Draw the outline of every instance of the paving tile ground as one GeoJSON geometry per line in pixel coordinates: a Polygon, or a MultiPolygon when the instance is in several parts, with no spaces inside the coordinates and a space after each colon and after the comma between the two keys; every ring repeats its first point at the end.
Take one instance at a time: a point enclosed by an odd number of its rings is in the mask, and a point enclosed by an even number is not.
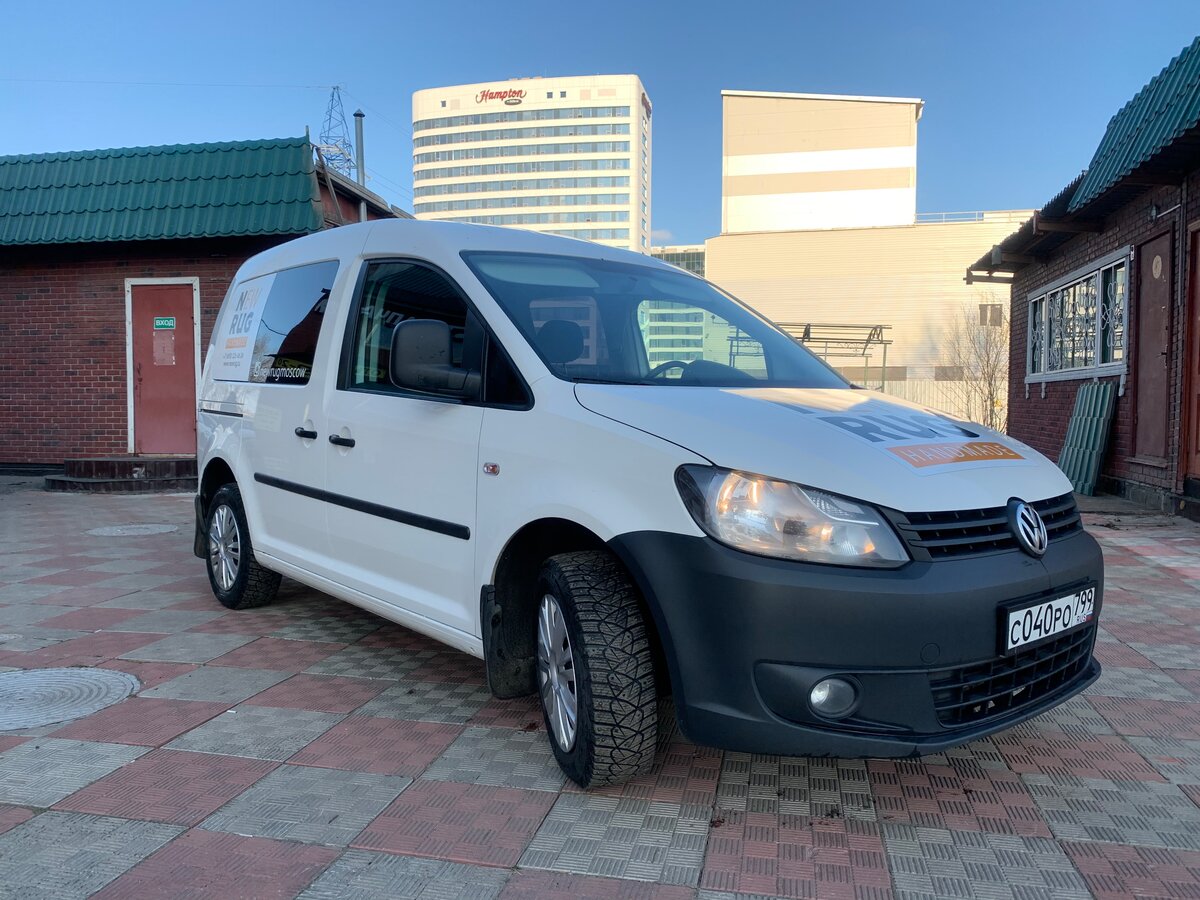
{"type": "Polygon", "coordinates": [[[41,813],[0,836],[0,897],[89,897],[175,838],[184,830],[177,826],[120,818],[51,811],[41,813]]]}
{"type": "Polygon", "coordinates": [[[193,826],[241,794],[277,767],[274,762],[211,754],[160,749],[150,753],[79,790],[58,803],[55,808],[73,811],[193,826]]]}
{"type": "Polygon", "coordinates": [[[478,660],[286,579],[275,605],[236,613],[217,605],[190,547],[191,497],[182,495],[88,497],[17,491],[0,509],[0,671],[94,665],[127,672],[141,683],[133,698],[82,719],[31,731],[0,733],[0,897],[153,896],[323,898],[637,898],[641,900],[752,900],[759,898],[942,898],[1200,897],[1200,528],[1190,523],[1129,520],[1094,532],[1106,551],[1108,583],[1095,652],[1106,671],[1096,686],[1045,715],[961,748],[910,760],[805,759],[727,752],[692,745],[675,730],[667,703],[655,771],[624,785],[583,793],[554,764],[536,701],[491,699],[478,660]],[[100,525],[166,523],[178,530],[160,535],[103,537],[86,534],[100,525]]]}
{"type": "Polygon", "coordinates": [[[258,900],[284,900],[295,896],[338,857],[336,849],[252,836],[245,836],[194,829],[181,836],[96,894],[94,900],[125,900],[132,897],[254,898],[258,900]]]}
{"type": "Polygon", "coordinates": [[[299,766],[284,765],[273,771],[200,824],[207,830],[267,836],[275,839],[344,847],[383,811],[412,782],[408,778],[338,770],[323,770],[299,766]]]}

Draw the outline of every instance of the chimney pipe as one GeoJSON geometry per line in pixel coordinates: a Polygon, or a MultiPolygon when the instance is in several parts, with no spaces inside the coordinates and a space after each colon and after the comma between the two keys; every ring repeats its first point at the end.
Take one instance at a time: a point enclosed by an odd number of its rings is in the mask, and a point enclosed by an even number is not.
{"type": "MultiPolygon", "coordinates": [[[[359,185],[365,187],[364,151],[363,142],[363,128],[364,112],[359,109],[354,112],[355,124],[355,156],[357,181],[359,185]]],[[[367,218],[365,199],[360,202],[360,222],[365,222],[367,218]]]]}
{"type": "Polygon", "coordinates": [[[355,120],[355,156],[357,181],[361,186],[365,186],[364,156],[363,141],[363,121],[365,113],[360,109],[353,113],[355,120]]]}

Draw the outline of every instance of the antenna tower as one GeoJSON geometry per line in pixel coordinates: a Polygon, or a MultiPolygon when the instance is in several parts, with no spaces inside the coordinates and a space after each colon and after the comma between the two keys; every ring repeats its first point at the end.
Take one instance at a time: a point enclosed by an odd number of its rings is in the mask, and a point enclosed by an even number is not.
{"type": "Polygon", "coordinates": [[[327,165],[336,172],[350,178],[355,176],[355,157],[353,144],[350,138],[341,98],[340,86],[333,86],[331,92],[317,146],[327,165]]]}

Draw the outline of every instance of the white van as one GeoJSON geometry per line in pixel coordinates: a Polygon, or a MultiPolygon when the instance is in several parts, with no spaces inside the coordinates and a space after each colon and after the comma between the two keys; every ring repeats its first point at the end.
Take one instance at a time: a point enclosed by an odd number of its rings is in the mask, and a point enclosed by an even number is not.
{"type": "Polygon", "coordinates": [[[645,770],[654,758],[658,696],[672,693],[681,730],[696,742],[745,751],[803,755],[904,756],[937,751],[1012,725],[1078,693],[1100,675],[1092,653],[1104,577],[1098,545],[1083,530],[1067,479],[1050,461],[1008,436],[854,386],[767,321],[710,283],[651,258],[580,241],[494,227],[396,220],[336,228],[270,249],[242,265],[214,325],[198,408],[200,481],[195,542],[220,603],[237,610],[267,604],[284,574],[485,660],[490,690],[501,699],[539,691],[552,749],[567,775],[584,787],[620,781],[645,770]]]}

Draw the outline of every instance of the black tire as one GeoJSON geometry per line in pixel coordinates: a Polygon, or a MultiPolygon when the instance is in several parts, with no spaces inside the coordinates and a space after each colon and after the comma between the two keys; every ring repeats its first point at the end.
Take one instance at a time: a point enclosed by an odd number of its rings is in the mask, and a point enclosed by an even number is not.
{"type": "Polygon", "coordinates": [[[578,703],[574,744],[566,749],[559,743],[541,686],[543,682],[539,666],[539,694],[551,747],[563,771],[583,789],[618,783],[649,771],[654,763],[657,732],[657,695],[651,649],[635,589],[621,566],[605,552],[588,551],[559,554],[546,561],[540,570],[538,583],[539,623],[541,604],[547,595],[554,598],[562,614],[573,660],[575,695],[578,703]]]}
{"type": "Polygon", "coordinates": [[[281,580],[280,574],[261,566],[255,558],[240,492],[235,484],[226,484],[219,489],[210,501],[205,517],[205,558],[210,584],[214,594],[223,606],[236,611],[264,606],[272,602],[278,590],[281,580]],[[236,569],[230,582],[228,569],[221,570],[220,553],[215,551],[214,521],[219,519],[227,527],[231,519],[236,531],[238,558],[236,569]]]}

